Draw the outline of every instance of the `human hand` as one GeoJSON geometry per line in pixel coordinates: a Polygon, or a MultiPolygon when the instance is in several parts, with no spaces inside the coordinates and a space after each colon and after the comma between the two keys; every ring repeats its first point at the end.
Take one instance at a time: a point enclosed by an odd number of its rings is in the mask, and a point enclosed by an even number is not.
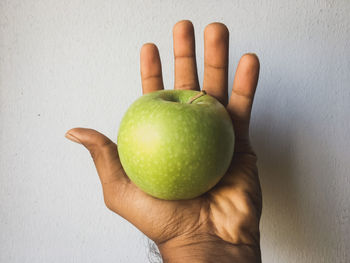
{"type": "MultiPolygon", "coordinates": [[[[243,54],[237,67],[231,96],[228,102],[228,61],[229,33],[227,27],[220,23],[212,23],[207,26],[204,33],[205,55],[203,88],[209,94],[217,98],[227,109],[232,119],[235,132],[235,150],[231,165],[222,180],[210,191],[192,200],[168,201],[157,199],[143,192],[130,181],[124,171],[119,159],[117,145],[101,133],[91,129],[75,128],[68,131],[66,137],[85,146],[90,152],[101,180],[105,204],[110,209],[130,222],[156,243],[165,262],[261,262],[259,235],[259,223],[262,206],[261,192],[256,163],[256,156],[251,147],[249,139],[249,126],[251,110],[259,73],[259,61],[255,54],[243,54]]],[[[180,21],[173,27],[175,66],[175,89],[188,89],[199,90],[195,53],[194,29],[191,21],[180,21]]],[[[161,64],[157,47],[153,44],[145,44],[141,50],[141,73],[143,94],[163,89],[161,64]]]]}

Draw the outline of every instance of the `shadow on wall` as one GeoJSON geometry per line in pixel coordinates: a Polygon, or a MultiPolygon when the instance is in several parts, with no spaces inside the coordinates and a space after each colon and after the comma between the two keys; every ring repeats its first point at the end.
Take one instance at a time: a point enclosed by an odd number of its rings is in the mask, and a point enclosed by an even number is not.
{"type": "MultiPolygon", "coordinates": [[[[331,220],[325,212],[333,206],[331,198],[324,203],[318,197],[323,195],[324,186],[317,181],[320,172],[325,177],[332,175],[332,167],[327,164],[329,159],[317,131],[314,131],[313,126],[301,110],[297,110],[293,112],[280,112],[267,103],[260,103],[257,107],[263,107],[262,111],[254,113],[252,122],[251,135],[253,144],[258,156],[258,165],[263,194],[262,237],[262,250],[265,246],[275,262],[282,262],[286,257],[290,257],[290,262],[332,262],[332,254],[334,257],[337,250],[335,236],[331,234],[334,229],[331,220]]],[[[284,107],[280,103],[279,107],[284,107]]],[[[264,249],[262,253],[264,259],[264,249]]]]}

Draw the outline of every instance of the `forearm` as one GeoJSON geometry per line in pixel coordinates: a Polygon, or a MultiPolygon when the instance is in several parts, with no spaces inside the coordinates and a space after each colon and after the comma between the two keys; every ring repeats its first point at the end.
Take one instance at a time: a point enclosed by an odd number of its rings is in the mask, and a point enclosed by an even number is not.
{"type": "Polygon", "coordinates": [[[261,262],[261,258],[260,247],[247,245],[234,245],[230,243],[223,241],[216,241],[214,242],[202,242],[189,244],[183,243],[173,243],[165,244],[158,246],[160,252],[164,263],[180,263],[184,262],[199,263],[209,263],[213,262],[224,263],[257,263],[261,262]]]}

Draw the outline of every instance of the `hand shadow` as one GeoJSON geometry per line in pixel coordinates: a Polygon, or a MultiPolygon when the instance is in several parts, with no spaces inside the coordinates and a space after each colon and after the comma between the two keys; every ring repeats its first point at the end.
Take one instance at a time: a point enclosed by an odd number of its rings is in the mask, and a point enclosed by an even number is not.
{"type": "Polygon", "coordinates": [[[258,104],[264,109],[259,112],[254,112],[251,129],[252,144],[258,156],[258,165],[263,197],[263,209],[261,225],[261,234],[262,256],[263,260],[272,259],[276,262],[285,262],[286,258],[290,257],[290,262],[332,262],[336,252],[336,236],[331,234],[333,230],[331,219],[323,213],[334,204],[334,200],[325,197],[325,201],[320,201],[320,196],[324,195],[325,181],[318,182],[319,172],[332,177],[332,167],[326,163],[330,157],[324,151],[317,133],[310,124],[309,116],[287,112],[282,113],[270,106],[264,107],[269,104],[258,104]]]}

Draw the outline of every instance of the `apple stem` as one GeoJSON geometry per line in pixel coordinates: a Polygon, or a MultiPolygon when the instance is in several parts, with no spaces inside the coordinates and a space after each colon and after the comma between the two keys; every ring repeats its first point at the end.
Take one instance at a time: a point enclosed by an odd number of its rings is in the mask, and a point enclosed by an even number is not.
{"type": "Polygon", "coordinates": [[[187,104],[191,104],[192,102],[200,97],[201,97],[207,94],[205,90],[202,90],[201,92],[191,98],[190,99],[187,103],[187,104]]]}

